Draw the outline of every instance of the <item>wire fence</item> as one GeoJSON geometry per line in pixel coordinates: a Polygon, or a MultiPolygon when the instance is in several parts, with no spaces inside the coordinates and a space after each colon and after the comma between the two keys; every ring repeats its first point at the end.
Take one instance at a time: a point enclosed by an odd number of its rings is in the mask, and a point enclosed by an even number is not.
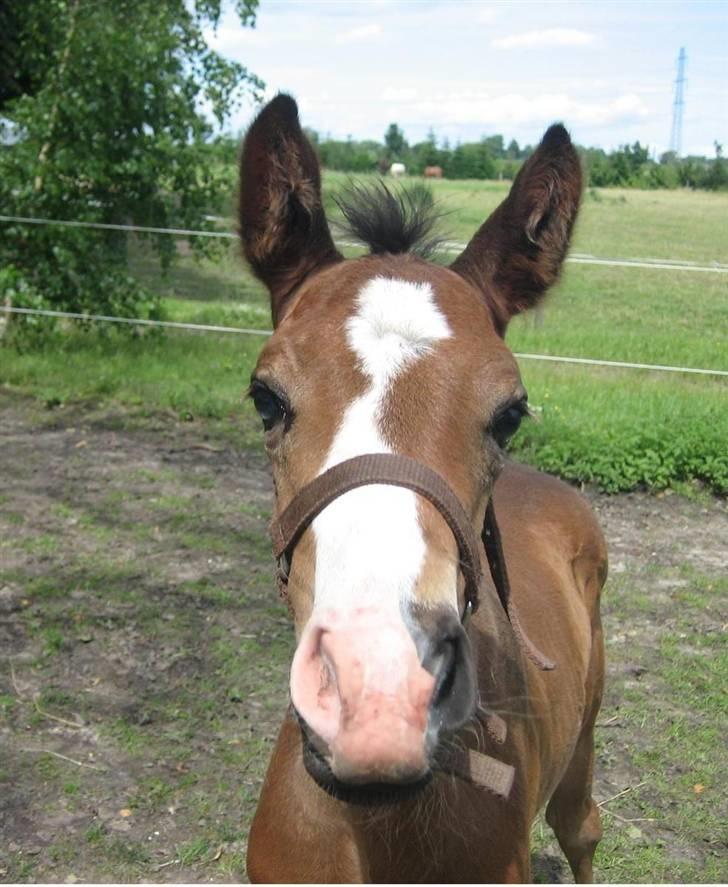
{"type": "MultiPolygon", "coordinates": [[[[41,316],[51,318],[144,327],[152,327],[208,333],[237,334],[265,337],[272,335],[272,330],[177,321],[170,321],[21,307],[9,305],[0,305],[0,312],[9,315],[41,316]]],[[[31,225],[44,225],[88,229],[124,231],[146,234],[160,234],[178,237],[197,237],[236,240],[238,235],[230,231],[188,229],[41,218],[0,214],[0,222],[31,225]]],[[[728,370],[655,364],[558,355],[513,352],[518,359],[600,367],[719,377],[728,377],[728,370]]],[[[614,259],[581,254],[572,254],[566,260],[573,263],[591,265],[608,265],[621,267],[720,273],[728,273],[728,265],[716,262],[706,265],[682,260],[643,258],[639,259],[625,258],[614,259]]],[[[460,252],[466,244],[455,241],[446,241],[441,248],[446,252],[460,252]]],[[[337,246],[356,248],[364,246],[353,240],[339,240],[337,246]]],[[[212,215],[209,220],[213,222],[227,221],[212,215]]]]}
{"type": "MultiPolygon", "coordinates": [[[[102,322],[149,327],[155,327],[214,333],[226,333],[270,337],[273,331],[265,329],[246,328],[137,318],[131,318],[44,309],[35,309],[0,305],[0,313],[37,316],[93,322],[102,322]]],[[[728,377],[728,370],[664,365],[553,355],[514,352],[514,356],[520,359],[623,369],[632,369],[722,377],[728,377]]]]}
{"type": "MultiPolygon", "coordinates": [[[[185,229],[92,222],[79,220],[65,220],[6,215],[0,214],[0,222],[33,225],[45,225],[65,227],[136,232],[146,234],[162,234],[181,237],[195,237],[234,240],[238,237],[237,233],[226,231],[185,229]]],[[[715,273],[724,274],[728,273],[728,264],[716,261],[704,264],[681,259],[639,258],[618,258],[600,257],[587,254],[572,253],[565,261],[576,264],[611,266],[618,267],[715,273]]],[[[441,246],[441,251],[449,253],[460,253],[467,244],[456,241],[446,241],[441,246]]],[[[346,240],[339,240],[337,246],[356,248],[364,246],[356,241],[346,240]]],[[[216,217],[209,218],[218,221],[216,217]]]]}

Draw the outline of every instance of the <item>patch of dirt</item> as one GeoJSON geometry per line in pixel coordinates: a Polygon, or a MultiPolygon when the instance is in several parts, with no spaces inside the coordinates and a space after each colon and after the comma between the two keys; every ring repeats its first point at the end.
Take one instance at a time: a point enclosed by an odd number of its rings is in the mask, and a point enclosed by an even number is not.
{"type": "MultiPolygon", "coordinates": [[[[725,502],[720,500],[694,501],[668,491],[655,495],[636,493],[608,496],[587,492],[608,539],[611,576],[622,573],[638,564],[642,569],[653,564],[662,568],[689,566],[704,573],[723,572],[728,565],[728,552],[725,540],[728,523],[728,510],[725,502]]],[[[665,580],[662,585],[669,584],[673,580],[665,580]]]]}
{"type": "MultiPolygon", "coordinates": [[[[267,535],[272,499],[270,476],[262,453],[239,451],[201,425],[159,416],[133,429],[120,412],[40,411],[31,402],[0,392],[0,881],[240,881],[243,877],[247,830],[280,718],[287,702],[287,669],[293,643],[285,608],[276,601],[267,535]]],[[[676,704],[659,678],[658,644],[681,594],[691,590],[696,572],[704,585],[725,570],[728,520],[724,503],[635,494],[609,497],[589,493],[609,541],[612,571],[604,606],[610,679],[602,721],[594,796],[603,801],[640,783],[642,772],[633,752],[640,742],[639,720],[630,709],[630,688],[655,693],[652,704],[667,712],[676,704]]],[[[659,823],[641,822],[630,827],[697,864],[725,847],[677,836],[659,823]]],[[[569,880],[559,849],[548,837],[539,843],[534,868],[540,880],[569,880]]],[[[717,601],[698,613],[702,632],[725,630],[725,603],[717,601]]],[[[641,819],[641,807],[618,806],[623,821],[641,819]]],[[[647,799],[659,808],[659,790],[652,787],[647,799]]]]}

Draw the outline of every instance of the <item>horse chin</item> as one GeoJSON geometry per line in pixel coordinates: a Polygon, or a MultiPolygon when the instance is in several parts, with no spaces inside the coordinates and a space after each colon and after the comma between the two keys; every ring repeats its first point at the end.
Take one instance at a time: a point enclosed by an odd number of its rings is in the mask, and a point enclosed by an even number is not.
{"type": "Polygon", "coordinates": [[[343,802],[364,807],[395,804],[410,800],[420,794],[430,783],[433,776],[431,770],[414,781],[398,783],[373,782],[369,783],[364,782],[350,783],[337,778],[325,756],[317,747],[316,742],[299,716],[299,723],[301,731],[303,763],[308,774],[321,789],[331,796],[343,802]]]}

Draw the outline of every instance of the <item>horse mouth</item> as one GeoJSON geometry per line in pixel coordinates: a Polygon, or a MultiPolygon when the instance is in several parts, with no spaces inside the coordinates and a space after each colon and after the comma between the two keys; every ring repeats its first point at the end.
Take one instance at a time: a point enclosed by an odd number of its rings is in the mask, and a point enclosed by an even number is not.
{"type": "Polygon", "coordinates": [[[301,733],[303,762],[307,772],[317,785],[328,794],[338,800],[358,806],[377,806],[395,804],[410,800],[418,795],[430,784],[432,777],[431,770],[417,780],[400,783],[391,782],[349,783],[340,780],[333,772],[326,758],[316,746],[304,721],[296,712],[301,733]]]}

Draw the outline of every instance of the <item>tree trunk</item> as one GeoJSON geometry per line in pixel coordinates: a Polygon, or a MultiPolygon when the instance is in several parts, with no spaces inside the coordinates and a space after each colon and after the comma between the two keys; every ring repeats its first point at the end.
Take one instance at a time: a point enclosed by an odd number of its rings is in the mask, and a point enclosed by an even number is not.
{"type": "MultiPolygon", "coordinates": [[[[47,139],[43,144],[38,156],[38,171],[34,180],[34,190],[39,193],[43,187],[43,168],[47,162],[52,146],[52,141],[60,104],[60,90],[58,90],[50,113],[47,139]]],[[[69,12],[69,23],[64,47],[61,57],[57,74],[57,80],[60,85],[68,63],[72,41],[75,29],[79,0],[73,0],[69,12]]]]}

